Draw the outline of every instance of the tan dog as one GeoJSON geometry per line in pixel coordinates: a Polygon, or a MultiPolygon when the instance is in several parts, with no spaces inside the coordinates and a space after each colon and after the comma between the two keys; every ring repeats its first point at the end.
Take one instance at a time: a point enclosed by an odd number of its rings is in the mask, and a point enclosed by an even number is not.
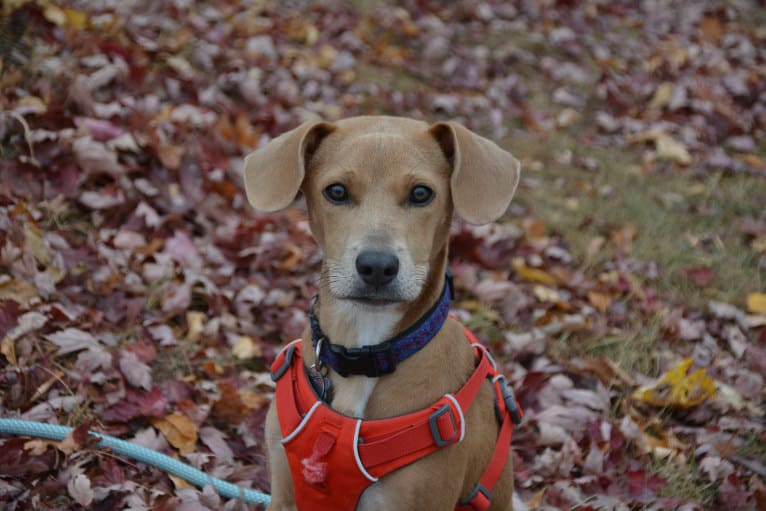
{"type": "MultiPolygon", "coordinates": [[[[377,344],[410,326],[434,304],[444,287],[449,232],[453,211],[472,224],[490,223],[505,212],[519,182],[520,162],[490,141],[453,122],[441,122],[431,126],[419,121],[394,117],[372,116],[348,118],[335,123],[307,122],[250,154],[245,161],[245,184],[248,199],[257,210],[274,211],[287,207],[302,189],[306,199],[311,229],[324,254],[317,305],[319,323],[333,343],[351,347],[377,344]]],[[[491,384],[485,381],[474,403],[465,413],[466,427],[464,440],[385,476],[364,491],[356,510],[451,510],[471,491],[491,457],[499,429],[493,410],[494,393],[491,384]]],[[[380,377],[329,375],[334,392],[329,404],[337,411],[354,417],[382,418],[406,413],[429,406],[446,393],[460,389],[474,369],[475,359],[460,324],[450,317],[427,346],[399,364],[394,373],[380,377]]],[[[265,425],[272,490],[271,511],[295,510],[292,481],[275,407],[272,403],[265,425]]],[[[511,510],[513,485],[510,456],[493,494],[491,510],[511,510]]],[[[302,339],[305,364],[315,362],[309,328],[302,339]]]]}

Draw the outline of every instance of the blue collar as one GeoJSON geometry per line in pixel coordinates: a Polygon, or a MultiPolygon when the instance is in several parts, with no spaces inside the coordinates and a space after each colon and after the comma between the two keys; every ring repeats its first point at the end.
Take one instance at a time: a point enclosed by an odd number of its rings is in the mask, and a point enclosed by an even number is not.
{"type": "Polygon", "coordinates": [[[398,364],[424,347],[439,332],[449,313],[451,299],[454,299],[454,294],[451,271],[447,270],[445,285],[440,298],[428,311],[411,326],[396,336],[379,344],[355,348],[349,348],[332,343],[322,330],[315,312],[315,300],[311,307],[309,316],[313,347],[318,353],[319,361],[344,377],[351,375],[364,375],[370,377],[382,376],[393,372],[398,364]]]}

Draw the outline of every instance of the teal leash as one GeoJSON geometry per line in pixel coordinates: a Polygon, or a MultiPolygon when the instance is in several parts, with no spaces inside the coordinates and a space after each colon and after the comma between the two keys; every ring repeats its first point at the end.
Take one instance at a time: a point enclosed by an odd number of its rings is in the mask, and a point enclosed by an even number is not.
{"type": "MultiPolygon", "coordinates": [[[[211,476],[199,470],[166,455],[139,445],[91,431],[88,433],[99,438],[98,447],[108,447],[118,454],[155,467],[174,475],[191,483],[200,488],[211,484],[221,496],[231,499],[240,499],[247,503],[253,503],[269,505],[271,497],[267,494],[250,489],[244,488],[211,476]]],[[[64,440],[71,432],[73,428],[51,424],[13,419],[0,419],[0,433],[10,435],[35,437],[58,441],[64,440]]]]}

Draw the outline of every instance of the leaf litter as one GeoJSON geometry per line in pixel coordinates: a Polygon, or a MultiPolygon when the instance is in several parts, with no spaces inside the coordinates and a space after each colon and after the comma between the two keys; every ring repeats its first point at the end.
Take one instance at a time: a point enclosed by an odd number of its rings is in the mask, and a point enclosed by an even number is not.
{"type": "MultiPolygon", "coordinates": [[[[121,3],[16,1],[5,4],[0,25],[18,35],[19,43],[2,49],[0,140],[0,415],[89,427],[174,455],[237,483],[268,492],[261,429],[272,390],[266,371],[280,344],[301,334],[322,257],[309,234],[304,205],[274,214],[253,214],[242,193],[240,171],[243,155],[301,121],[377,112],[437,119],[455,118],[498,141],[525,131],[544,138],[558,130],[583,127],[582,144],[642,151],[645,172],[766,174],[762,146],[766,117],[765,30],[747,19],[757,7],[745,2],[726,4],[599,2],[408,2],[359,10],[346,3],[258,2],[244,7],[225,2],[121,3]],[[534,94],[544,94],[562,110],[552,114],[536,107],[534,94]]],[[[526,414],[513,440],[517,490],[532,509],[760,509],[765,505],[763,404],[766,367],[766,327],[763,289],[742,297],[745,308],[712,300],[705,311],[670,302],[651,287],[655,266],[630,257],[638,229],[619,225],[590,244],[592,255],[611,243],[618,256],[583,270],[560,234],[516,206],[511,217],[496,226],[454,225],[450,251],[459,297],[455,312],[498,352],[526,414]],[[627,329],[662,312],[651,371],[625,366],[598,351],[567,357],[560,346],[594,338],[625,345],[627,329]],[[679,472],[697,483],[679,487],[679,472]]],[[[4,438],[0,440],[0,503],[15,510],[32,503],[51,507],[233,509],[208,489],[197,491],[159,471],[117,459],[86,444],[76,451],[37,440],[4,438]]],[[[742,219],[740,233],[757,254],[766,251],[766,213],[742,219]]],[[[710,267],[687,267],[686,277],[702,290],[719,278],[710,267]]],[[[560,154],[557,159],[594,170],[599,166],[581,154],[560,154]]],[[[526,176],[520,194],[535,182],[526,176]]]]}

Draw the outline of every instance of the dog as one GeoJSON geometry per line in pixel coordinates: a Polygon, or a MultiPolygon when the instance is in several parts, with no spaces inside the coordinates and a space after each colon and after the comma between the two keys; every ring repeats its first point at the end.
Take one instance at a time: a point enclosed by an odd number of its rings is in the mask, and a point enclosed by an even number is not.
{"type": "Polygon", "coordinates": [[[520,179],[520,163],[509,152],[455,122],[428,123],[412,119],[384,116],[358,116],[334,122],[311,121],[279,136],[247,156],[243,167],[246,196],[254,209],[270,212],[289,207],[301,190],[306,200],[310,229],[324,255],[310,325],[271,368],[286,382],[278,391],[266,417],[265,434],[272,495],[269,511],[306,509],[395,510],[512,509],[513,478],[509,444],[497,447],[502,429],[498,406],[509,411],[515,403],[501,404],[499,376],[482,378],[470,408],[457,410],[454,397],[477,369],[477,357],[492,358],[482,349],[466,341],[466,331],[454,317],[446,317],[425,345],[385,371],[367,368],[369,374],[344,374],[322,362],[322,353],[373,351],[387,339],[407,331],[445,301],[449,290],[447,259],[450,228],[453,213],[472,224],[492,223],[506,211],[520,179]],[[406,416],[421,410],[420,430],[435,437],[435,450],[378,478],[360,460],[359,452],[375,443],[359,434],[382,423],[376,419],[406,416]],[[317,397],[308,396],[309,402],[325,410],[324,433],[310,433],[315,409],[291,411],[295,427],[286,429],[280,408],[293,410],[292,400],[305,374],[317,397]],[[496,452],[503,454],[491,492],[478,483],[496,452]],[[296,433],[320,435],[304,440],[303,452],[291,456],[291,441],[296,433]],[[354,489],[346,482],[331,484],[351,475],[364,482],[354,489]],[[303,357],[290,377],[283,374],[297,356],[303,357]],[[353,448],[341,446],[343,434],[354,438],[353,448]],[[349,420],[356,436],[339,423],[349,420]],[[336,450],[341,461],[332,462],[336,450]]]}

